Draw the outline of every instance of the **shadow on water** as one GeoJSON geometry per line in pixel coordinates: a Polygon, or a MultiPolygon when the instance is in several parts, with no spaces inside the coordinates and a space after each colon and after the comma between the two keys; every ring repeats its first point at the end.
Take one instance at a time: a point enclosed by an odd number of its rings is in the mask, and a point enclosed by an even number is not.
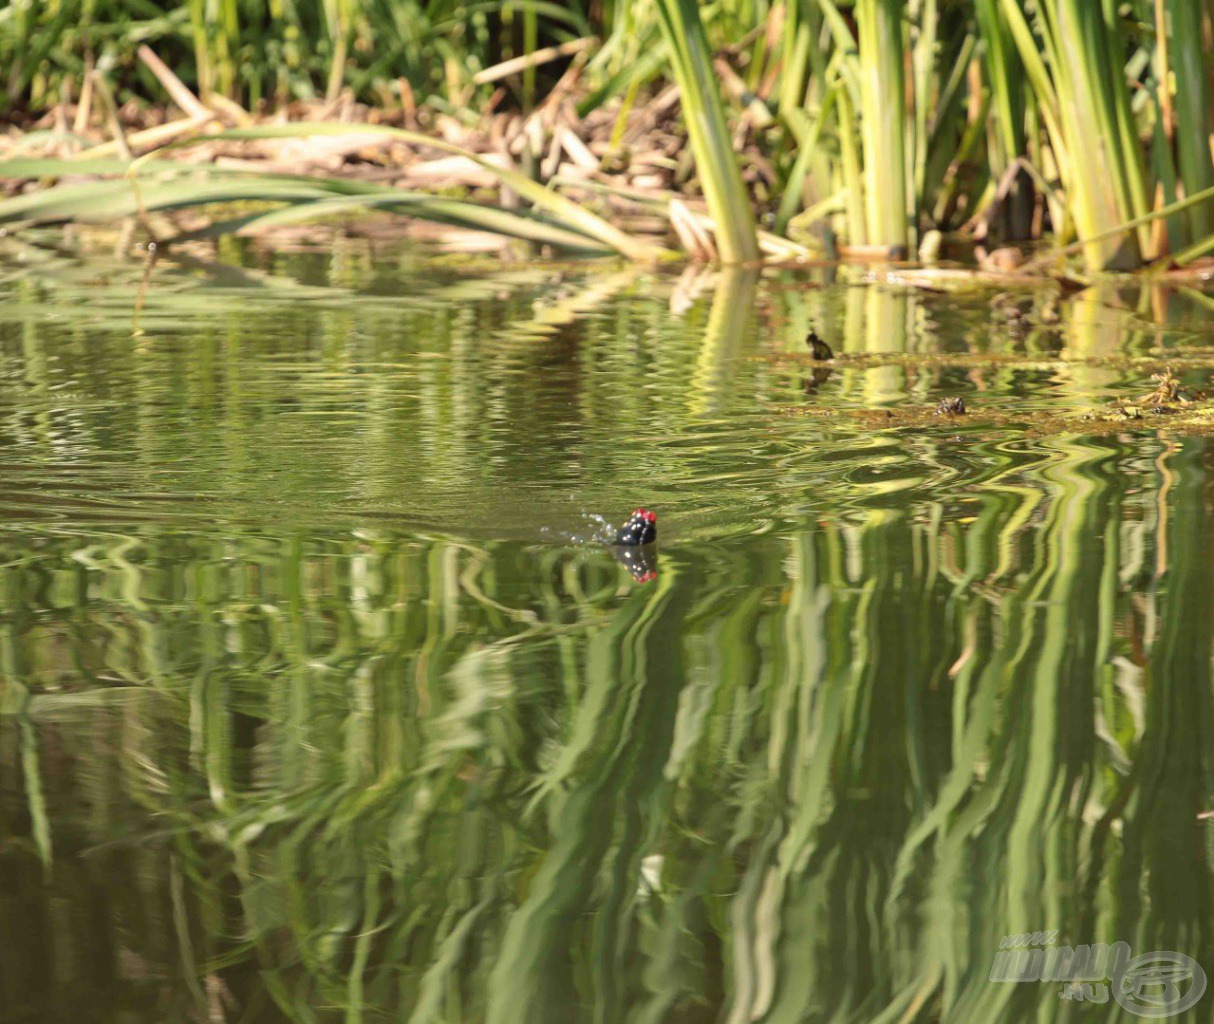
{"type": "MultiPolygon", "coordinates": [[[[188,325],[171,318],[175,294],[149,293],[139,336],[121,325],[122,286],[101,313],[64,318],[62,301],[92,287],[75,263],[39,284],[12,277],[0,333],[0,1019],[303,1021],[1000,1021],[1137,1020],[1096,985],[1082,1007],[1057,982],[989,980],[1004,937],[1056,930],[1056,945],[1127,942],[1135,954],[1174,949],[1214,972],[1214,748],[1211,674],[1212,456],[1207,440],[1154,430],[1038,436],[964,420],[877,431],[842,414],[964,393],[968,405],[1029,409],[1109,398],[1142,382],[1134,367],[1081,361],[1164,343],[1193,354],[1211,341],[1200,296],[1018,295],[1017,330],[1007,331],[1007,296],[942,297],[819,277],[722,275],[699,297],[674,297],[666,277],[517,270],[472,277],[402,260],[398,295],[327,296],[311,255],[276,265],[318,292],[299,305],[278,294],[238,306],[163,272],[191,305],[188,325]],[[660,510],[660,550],[625,565],[603,549],[547,543],[539,527],[573,528],[587,510],[621,518],[640,500],[660,510]],[[795,357],[811,325],[846,355],[925,353],[927,363],[839,363],[809,395],[795,357]],[[808,402],[838,408],[839,419],[801,416],[808,402]]],[[[1175,1020],[1207,1019],[1210,995],[1175,1020]]]]}

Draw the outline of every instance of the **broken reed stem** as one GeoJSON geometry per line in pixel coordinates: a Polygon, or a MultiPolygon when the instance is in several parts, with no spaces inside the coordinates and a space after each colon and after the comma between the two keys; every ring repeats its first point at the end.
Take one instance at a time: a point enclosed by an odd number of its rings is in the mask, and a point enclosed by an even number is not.
{"type": "Polygon", "coordinates": [[[194,118],[209,116],[209,112],[202,102],[198,99],[146,44],[140,46],[137,51],[137,56],[166,90],[172,100],[187,114],[194,118]]]}
{"type": "Polygon", "coordinates": [[[540,49],[528,54],[505,61],[475,73],[471,78],[471,82],[476,85],[491,83],[521,71],[542,65],[566,56],[570,56],[589,49],[599,42],[596,37],[584,37],[554,46],[540,49]]]}

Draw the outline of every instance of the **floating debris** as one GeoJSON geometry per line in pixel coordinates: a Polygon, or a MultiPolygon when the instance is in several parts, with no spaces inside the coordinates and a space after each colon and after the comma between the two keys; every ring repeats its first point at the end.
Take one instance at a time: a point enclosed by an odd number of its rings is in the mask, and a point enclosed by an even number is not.
{"type": "Polygon", "coordinates": [[[1167,367],[1164,371],[1152,374],[1151,379],[1157,385],[1155,390],[1148,398],[1155,409],[1170,407],[1180,403],[1187,404],[1188,400],[1181,395],[1178,380],[1173,374],[1171,368],[1167,367]]]}
{"type": "Polygon", "coordinates": [[[1199,404],[1205,395],[1197,392],[1191,394],[1182,392],[1179,381],[1170,366],[1161,371],[1153,373],[1150,379],[1156,386],[1144,396],[1131,400],[1121,399],[1112,404],[1111,416],[1123,419],[1142,419],[1145,413],[1157,415],[1187,412],[1200,419],[1206,416],[1197,417],[1197,412],[1208,414],[1208,409],[1202,409],[1199,404]]]}
{"type": "Polygon", "coordinates": [[[939,416],[946,415],[951,416],[964,415],[967,411],[964,399],[959,396],[954,397],[947,397],[941,399],[936,408],[934,415],[939,416]]]}
{"type": "Polygon", "coordinates": [[[974,251],[981,269],[988,272],[1007,273],[1014,272],[1024,265],[1025,261],[1024,253],[1018,248],[1014,246],[1007,246],[996,249],[988,253],[981,245],[974,251]]]}

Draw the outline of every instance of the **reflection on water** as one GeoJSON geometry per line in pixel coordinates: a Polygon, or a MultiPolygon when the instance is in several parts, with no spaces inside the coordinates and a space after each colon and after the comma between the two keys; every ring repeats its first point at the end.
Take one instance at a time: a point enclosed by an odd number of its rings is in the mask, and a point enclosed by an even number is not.
{"type": "MultiPolygon", "coordinates": [[[[7,1021],[865,1021],[1137,1020],[1111,1000],[1097,1009],[1059,998],[1062,985],[989,980],[1003,936],[1057,929],[1059,941],[1185,952],[1214,974],[1214,825],[1214,712],[1211,689],[1213,457],[1207,440],[1146,428],[1111,436],[1033,435],[971,417],[882,431],[845,415],[852,409],[932,405],[944,394],[1015,414],[1096,404],[1144,385],[1134,358],[1165,347],[1198,385],[1210,300],[1197,292],[949,295],[862,284],[852,272],[722,277],[695,296],[685,280],[627,271],[524,267],[479,274],[340,242],[331,254],[225,251],[223,261],[160,265],[140,298],[141,267],[34,248],[0,278],[0,1019],[7,1021]],[[619,521],[641,502],[661,513],[660,551],[621,565],[607,549],[558,543],[591,511],[619,521]],[[811,325],[845,357],[807,394],[811,366],[792,360],[811,325]],[[840,416],[799,415],[812,402],[840,416]]],[[[1208,1020],[1208,996],[1180,1020],[1208,1020]]]]}

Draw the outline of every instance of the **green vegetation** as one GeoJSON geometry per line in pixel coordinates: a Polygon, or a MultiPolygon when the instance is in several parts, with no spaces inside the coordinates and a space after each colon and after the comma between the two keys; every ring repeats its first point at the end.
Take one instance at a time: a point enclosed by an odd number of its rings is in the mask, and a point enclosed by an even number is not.
{"type": "MultiPolygon", "coordinates": [[[[723,0],[706,6],[686,0],[578,3],[343,0],[274,3],[195,0],[180,6],[144,0],[60,0],[46,4],[13,4],[0,13],[0,103],[10,111],[64,109],[91,82],[99,127],[148,103],[166,102],[164,81],[136,56],[140,44],[151,46],[206,109],[230,118],[241,106],[259,117],[293,102],[310,121],[348,97],[386,116],[426,119],[443,114],[474,128],[502,111],[536,112],[567,69],[578,119],[607,112],[600,185],[628,155],[619,138],[626,120],[672,79],[681,89],[683,122],[694,164],[673,169],[664,189],[649,196],[664,213],[673,197],[703,202],[721,260],[751,262],[761,249],[754,223],[858,250],[913,251],[926,230],[963,234],[991,248],[1050,235],[1061,245],[1078,242],[1087,270],[1132,270],[1157,261],[1187,263],[1214,250],[1212,134],[1214,130],[1214,2],[1204,0],[723,0]]],[[[595,196],[556,178],[550,167],[541,184],[588,204],[595,196]]],[[[654,246],[618,244],[608,246],[631,257],[654,256],[654,246]]],[[[786,256],[797,248],[768,241],[766,251],[786,256]]],[[[411,215],[426,216],[417,203],[405,202],[411,215]]],[[[585,234],[565,217],[558,227],[585,234]]]]}
{"type": "Polygon", "coordinates": [[[709,210],[715,222],[715,237],[722,261],[728,263],[753,262],[759,255],[753,212],[734,156],[730,134],[718,89],[697,0],[657,0],[665,42],[670,55],[672,72],[679,87],[685,123],[709,210]]]}

